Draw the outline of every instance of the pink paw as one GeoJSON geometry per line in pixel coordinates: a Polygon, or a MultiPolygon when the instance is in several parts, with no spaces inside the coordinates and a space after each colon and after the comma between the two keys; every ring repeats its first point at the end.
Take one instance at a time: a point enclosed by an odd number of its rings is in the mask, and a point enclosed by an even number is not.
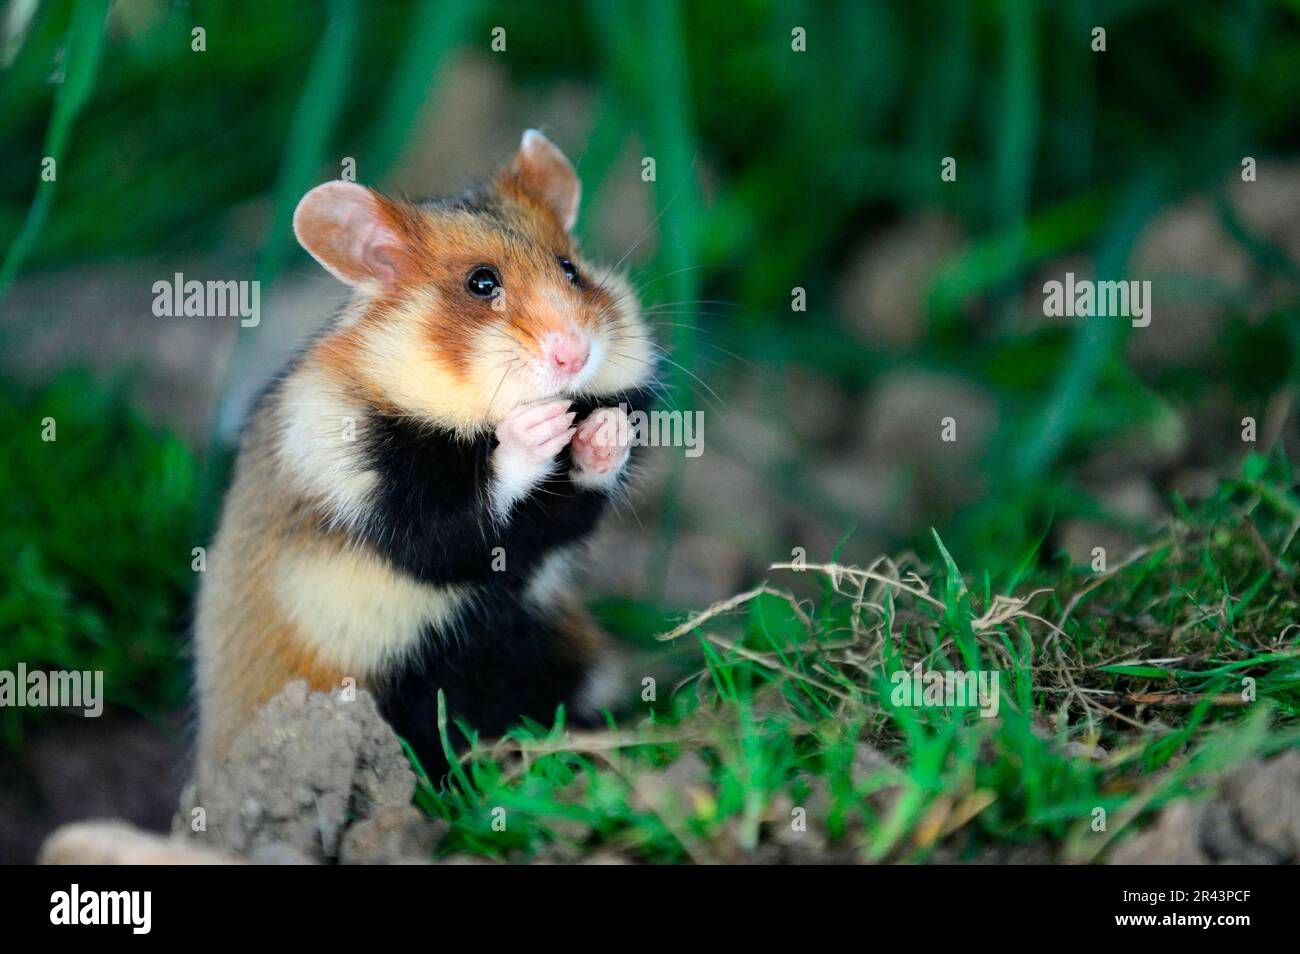
{"type": "Polygon", "coordinates": [[[597,409],[579,425],[571,441],[571,445],[575,470],[581,475],[588,477],[604,477],[618,471],[628,458],[630,451],[629,443],[630,431],[627,415],[620,407],[597,409]]]}
{"type": "Polygon", "coordinates": [[[573,437],[575,430],[572,425],[576,413],[569,411],[570,401],[557,400],[541,404],[521,406],[512,411],[495,429],[499,444],[496,452],[499,475],[508,481],[534,478],[547,470],[552,459],[573,437]]]}

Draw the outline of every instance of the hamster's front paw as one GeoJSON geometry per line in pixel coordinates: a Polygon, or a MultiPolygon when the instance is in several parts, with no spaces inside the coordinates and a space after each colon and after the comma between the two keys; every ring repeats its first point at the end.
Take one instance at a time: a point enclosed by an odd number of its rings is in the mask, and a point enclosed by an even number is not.
{"type": "Polygon", "coordinates": [[[630,454],[630,427],[627,415],[621,407],[609,407],[596,410],[579,425],[572,439],[571,446],[573,460],[572,479],[586,486],[608,486],[618,477],[630,454]]]}
{"type": "Polygon", "coordinates": [[[507,508],[550,472],[555,456],[574,437],[576,429],[572,425],[577,412],[569,412],[569,400],[558,400],[535,405],[524,405],[510,412],[495,431],[499,443],[493,454],[494,486],[493,497],[498,509],[507,508]]]}

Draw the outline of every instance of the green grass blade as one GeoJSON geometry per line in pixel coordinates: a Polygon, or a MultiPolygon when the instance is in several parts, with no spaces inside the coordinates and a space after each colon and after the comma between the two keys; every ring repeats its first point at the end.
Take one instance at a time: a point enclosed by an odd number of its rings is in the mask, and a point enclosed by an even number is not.
{"type": "Polygon", "coordinates": [[[109,5],[108,0],[77,0],[64,47],[64,78],[57,94],[45,141],[44,156],[55,160],[55,179],[38,181],[36,193],[23,225],[0,266],[0,300],[4,296],[31,250],[49,215],[59,168],[65,162],[72,128],[92,90],[104,41],[106,19],[109,5]]]}

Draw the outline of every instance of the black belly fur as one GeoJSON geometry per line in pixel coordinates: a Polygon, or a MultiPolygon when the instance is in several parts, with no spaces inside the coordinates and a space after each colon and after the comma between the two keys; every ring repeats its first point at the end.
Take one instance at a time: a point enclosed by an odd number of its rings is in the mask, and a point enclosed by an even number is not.
{"type": "Polygon", "coordinates": [[[451,634],[426,631],[415,654],[376,688],[381,710],[396,732],[410,743],[430,777],[436,780],[446,773],[448,765],[437,722],[437,693],[441,689],[447,702],[449,743],[455,751],[464,748],[467,739],[455,722],[461,721],[485,738],[497,737],[526,717],[548,727],[554,722],[558,704],[566,703],[566,724],[589,724],[582,713],[573,711],[572,699],[586,677],[589,660],[573,652],[560,623],[527,606],[518,596],[494,591],[477,603],[451,634]]]}
{"type": "MultiPolygon", "coordinates": [[[[489,433],[469,440],[406,419],[374,414],[366,427],[368,464],[380,472],[379,489],[361,537],[400,570],[428,584],[467,584],[476,595],[449,633],[426,629],[415,652],[376,686],[381,711],[400,735],[409,741],[432,778],[440,778],[448,768],[437,725],[437,692],[441,689],[448,703],[450,744],[459,749],[466,741],[454,721],[462,720],[485,737],[499,735],[526,717],[550,726],[559,704],[566,704],[570,723],[582,716],[571,705],[591,663],[564,630],[561,614],[550,607],[533,606],[522,595],[544,560],[558,548],[573,544],[590,535],[607,503],[606,495],[577,486],[567,477],[568,448],[555,475],[516,504],[504,526],[491,518],[484,495],[495,438],[489,433]],[[504,554],[505,571],[493,569],[504,554]]],[[[631,410],[648,408],[650,394],[637,390],[593,401],[574,401],[580,419],[596,408],[624,404],[631,410]]]]}

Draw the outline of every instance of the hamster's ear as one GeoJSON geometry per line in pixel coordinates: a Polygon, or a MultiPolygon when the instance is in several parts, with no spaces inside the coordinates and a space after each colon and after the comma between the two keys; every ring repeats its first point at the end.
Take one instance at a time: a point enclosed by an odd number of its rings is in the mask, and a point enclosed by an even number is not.
{"type": "Polygon", "coordinates": [[[293,217],[294,232],[299,242],[325,269],[345,283],[355,287],[365,283],[393,284],[397,279],[406,255],[406,247],[385,210],[386,201],[370,190],[353,182],[331,181],[315,187],[300,200],[293,217]]]}
{"type": "Polygon", "coordinates": [[[520,147],[510,170],[524,192],[545,204],[552,210],[566,231],[571,231],[576,222],[582,186],[575,171],[560,149],[538,130],[528,129],[523,135],[520,147]]]}

